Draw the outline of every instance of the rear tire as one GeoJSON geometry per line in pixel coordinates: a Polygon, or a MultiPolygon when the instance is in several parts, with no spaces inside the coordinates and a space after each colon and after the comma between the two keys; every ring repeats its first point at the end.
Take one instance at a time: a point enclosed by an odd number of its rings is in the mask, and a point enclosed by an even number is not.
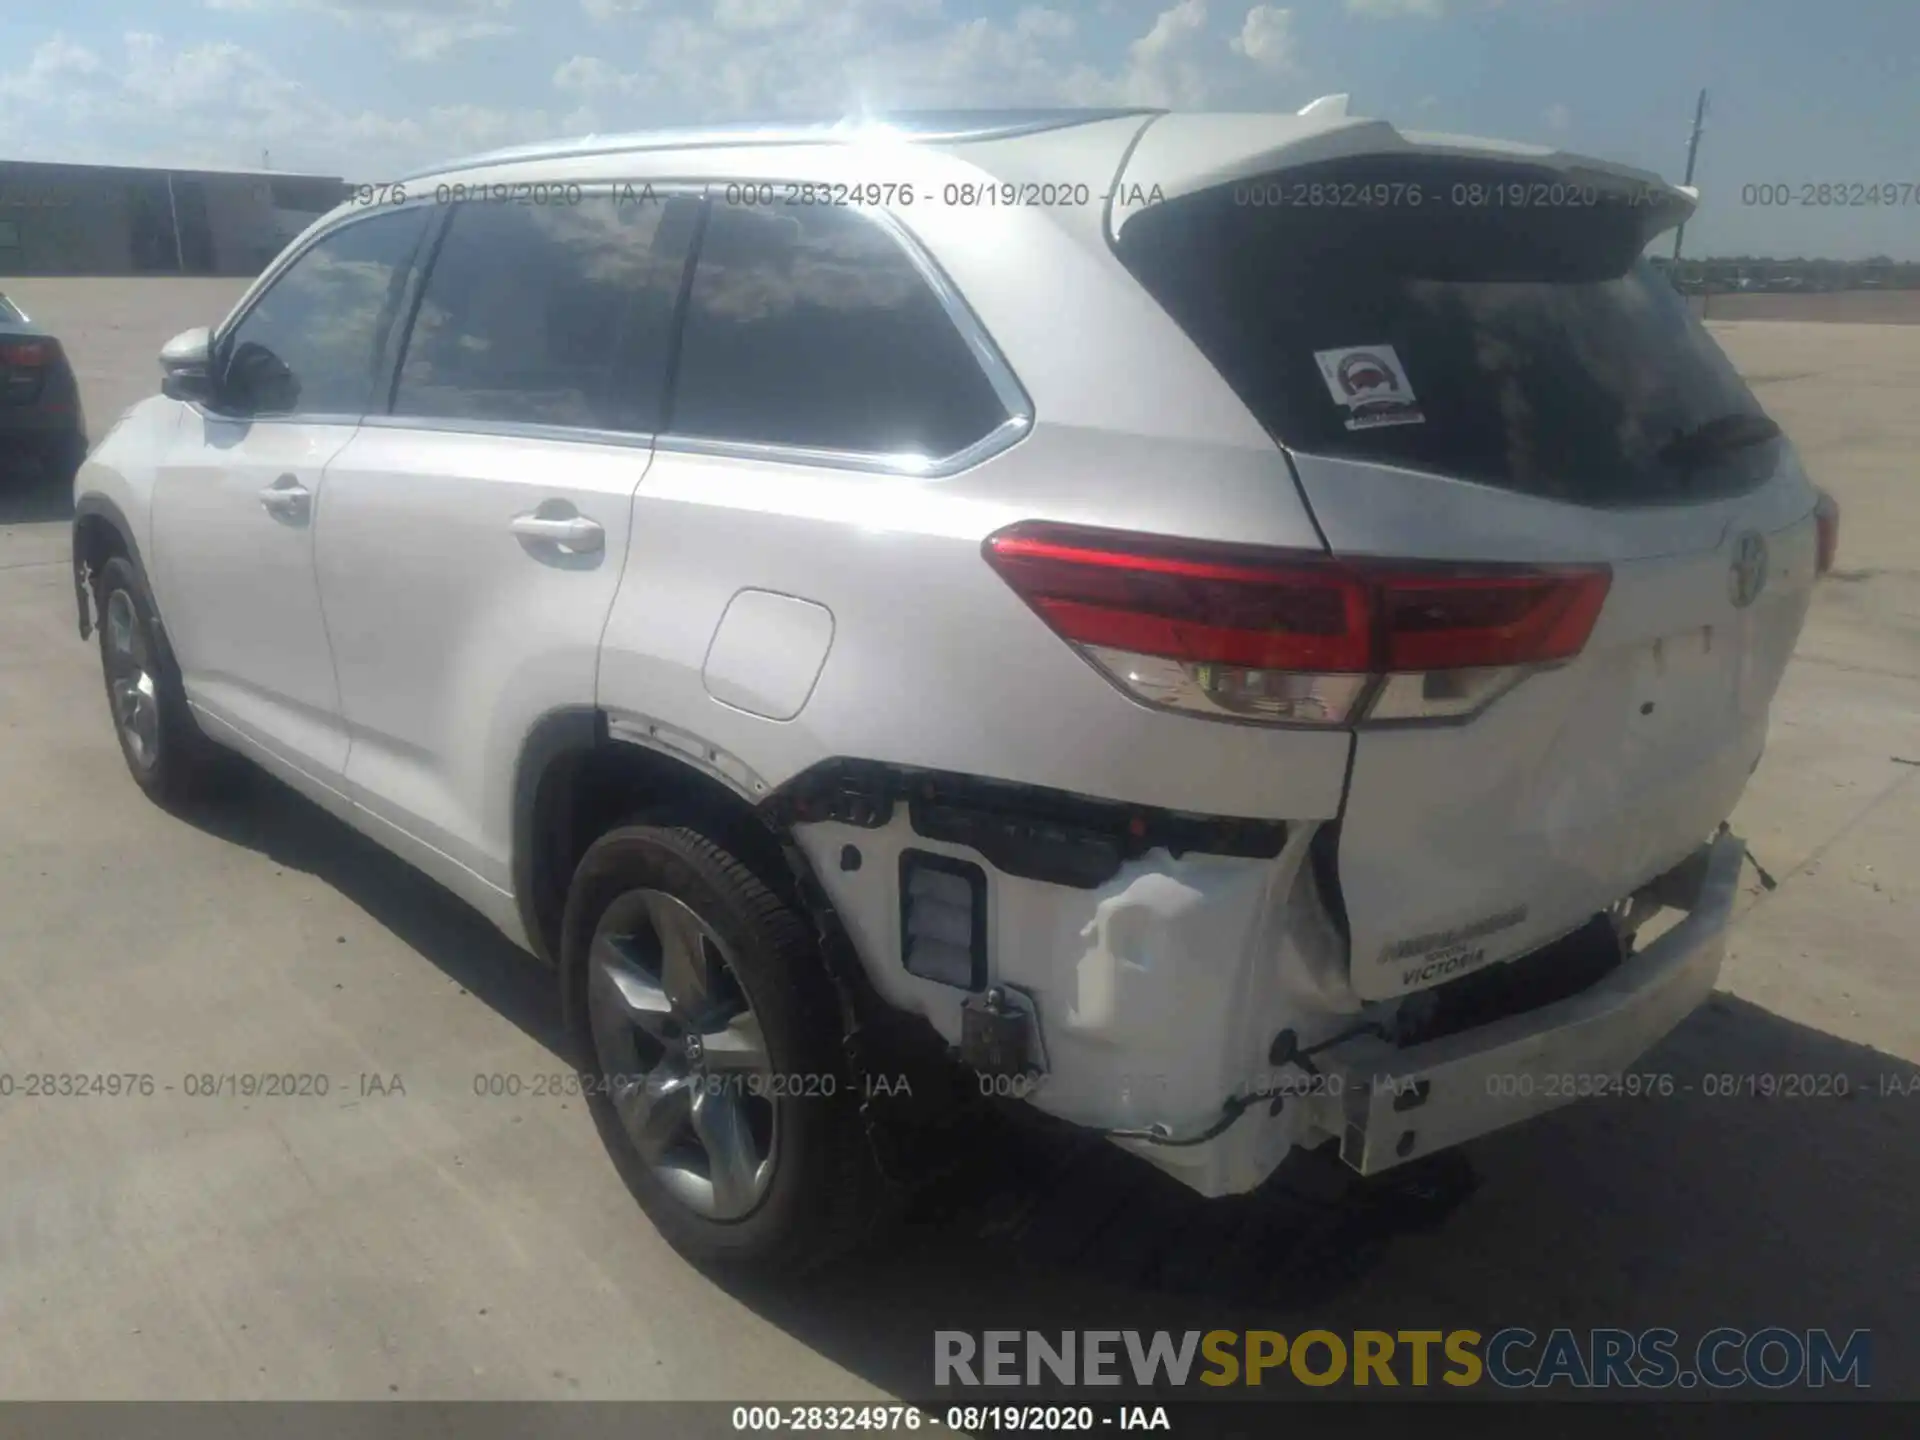
{"type": "Polygon", "coordinates": [[[588,1105],[611,1158],[637,1201],[670,1244],[697,1264],[789,1276],[820,1267],[864,1238],[878,1210],[879,1179],[860,1113],[860,1096],[844,1055],[837,998],[806,924],[738,857],[693,829],[634,823],[605,834],[588,849],[574,875],[565,910],[561,959],[572,981],[574,1037],[586,1062],[588,1105]]]}
{"type": "Polygon", "coordinates": [[[94,582],[103,677],[117,737],[131,776],[149,798],[169,809],[179,809],[205,797],[215,787],[224,754],[200,732],[187,703],[179,673],[142,580],[127,557],[115,555],[97,571],[94,582]]]}

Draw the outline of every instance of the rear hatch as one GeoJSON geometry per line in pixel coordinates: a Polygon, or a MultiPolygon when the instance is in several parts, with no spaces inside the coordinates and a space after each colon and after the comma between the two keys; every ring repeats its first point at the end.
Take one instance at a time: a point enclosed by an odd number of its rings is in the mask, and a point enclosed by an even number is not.
{"type": "MultiPolygon", "coordinates": [[[[1358,722],[1333,866],[1350,927],[1352,983],[1368,999],[1424,988],[1529,951],[1567,932],[1683,858],[1730,813],[1764,745],[1768,709],[1803,621],[1816,571],[1816,492],[1730,363],[1643,254],[1650,239],[1689,212],[1690,198],[1650,177],[1555,153],[1406,137],[1377,122],[1276,121],[1276,135],[1235,148],[1221,116],[1208,136],[1155,135],[1173,116],[1150,127],[1120,188],[1135,199],[1160,184],[1161,197],[1114,216],[1114,248],[1292,456],[1301,489],[1333,556],[1360,564],[1529,564],[1595,607],[1546,663],[1446,665],[1377,680],[1358,722]]],[[[1465,611],[1432,583],[1397,615],[1442,643],[1465,611]]]]}

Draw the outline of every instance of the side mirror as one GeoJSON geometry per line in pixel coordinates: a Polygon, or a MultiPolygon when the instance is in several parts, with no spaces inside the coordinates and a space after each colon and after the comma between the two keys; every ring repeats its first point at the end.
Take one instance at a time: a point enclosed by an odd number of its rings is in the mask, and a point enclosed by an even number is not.
{"type": "Polygon", "coordinates": [[[248,416],[287,414],[297,410],[300,397],[300,383],[285,362],[266,345],[243,340],[235,347],[227,364],[221,399],[231,411],[248,416]]]}
{"type": "Polygon", "coordinates": [[[182,332],[164,346],[159,357],[162,374],[161,393],[175,400],[206,403],[212,400],[211,355],[211,333],[209,327],[201,326],[182,332]]]}

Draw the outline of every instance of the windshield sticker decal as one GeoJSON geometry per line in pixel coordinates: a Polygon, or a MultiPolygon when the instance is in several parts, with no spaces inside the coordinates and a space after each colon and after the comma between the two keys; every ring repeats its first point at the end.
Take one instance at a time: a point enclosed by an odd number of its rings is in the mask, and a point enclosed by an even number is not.
{"type": "Polygon", "coordinates": [[[1345,424],[1350,431],[1386,426],[1424,423],[1426,418],[1418,406],[1406,372],[1392,346],[1385,344],[1318,351],[1313,354],[1333,400],[1349,411],[1345,424]]]}

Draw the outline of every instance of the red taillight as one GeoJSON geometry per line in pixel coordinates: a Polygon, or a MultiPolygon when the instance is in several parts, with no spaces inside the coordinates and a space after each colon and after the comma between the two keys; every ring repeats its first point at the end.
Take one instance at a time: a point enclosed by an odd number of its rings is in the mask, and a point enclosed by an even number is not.
{"type": "Polygon", "coordinates": [[[1388,672],[1426,671],[1546,663],[1574,657],[1585,645],[1609,590],[1611,577],[1608,568],[1567,566],[1519,570],[1383,573],[1377,581],[1384,651],[1376,668],[1388,672]]]}
{"type": "Polygon", "coordinates": [[[50,346],[44,341],[17,341],[9,343],[0,343],[0,362],[21,367],[39,367],[46,363],[50,354],[50,346]]]}
{"type": "MultiPolygon", "coordinates": [[[[1338,723],[1351,718],[1367,687],[1342,678],[1506,669],[1569,659],[1586,645],[1612,578],[1606,566],[1439,565],[1365,560],[1337,561],[1315,553],[1273,551],[1219,543],[1178,541],[1030,521],[999,531],[984,544],[985,559],[1048,624],[1126,688],[1158,703],[1255,719],[1338,723]]],[[[1479,675],[1470,686],[1434,686],[1434,714],[1458,714],[1496,693],[1495,677],[1479,675]]]]}
{"type": "Polygon", "coordinates": [[[1817,537],[1816,564],[1816,576],[1824,576],[1832,570],[1837,557],[1839,510],[1836,500],[1827,492],[1821,490],[1816,507],[1817,537]]]}
{"type": "Polygon", "coordinates": [[[998,572],[1064,639],[1170,659],[1268,669],[1359,672],[1368,671],[1370,625],[1364,592],[1351,576],[1312,557],[1284,557],[1223,546],[1169,545],[1149,539],[1059,526],[1026,524],[999,532],[986,542],[986,557],[998,572]]]}

